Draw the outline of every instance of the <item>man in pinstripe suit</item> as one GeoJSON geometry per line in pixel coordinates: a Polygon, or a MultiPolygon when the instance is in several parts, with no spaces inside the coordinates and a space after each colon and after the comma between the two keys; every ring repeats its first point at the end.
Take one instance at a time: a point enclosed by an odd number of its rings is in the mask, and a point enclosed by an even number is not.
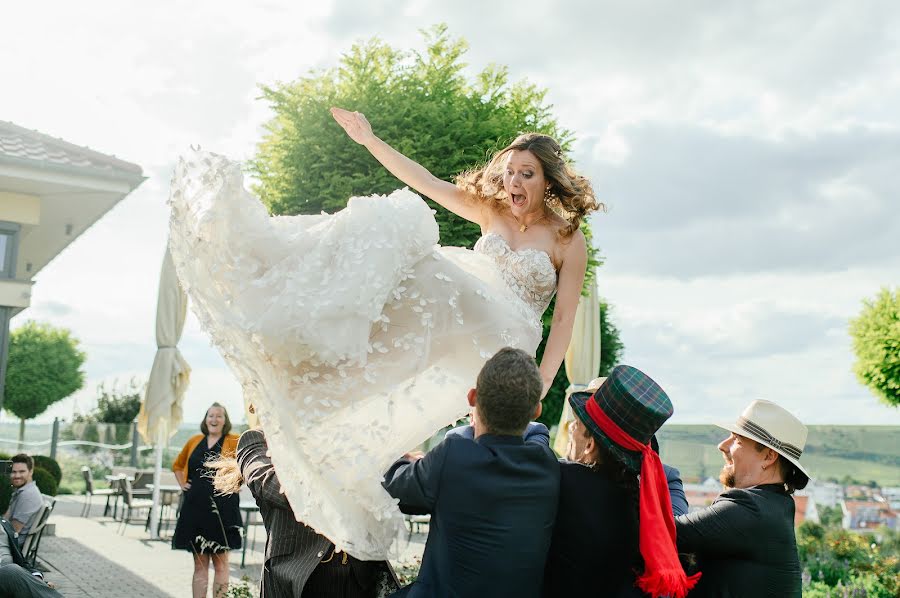
{"type": "Polygon", "coordinates": [[[383,561],[360,561],[345,553],[335,553],[333,543],[307,526],[296,521],[292,510],[281,489],[277,475],[270,459],[266,454],[268,449],[262,430],[247,430],[239,439],[236,456],[242,477],[256,500],[268,535],[265,550],[265,560],[261,585],[261,598],[373,598],[387,595],[400,587],[389,563],[383,561]]]}

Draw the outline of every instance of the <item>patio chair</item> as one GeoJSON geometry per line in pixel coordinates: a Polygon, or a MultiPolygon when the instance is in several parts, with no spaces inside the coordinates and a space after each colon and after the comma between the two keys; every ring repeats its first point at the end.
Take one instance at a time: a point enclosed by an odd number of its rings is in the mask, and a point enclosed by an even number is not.
{"type": "Polygon", "coordinates": [[[43,499],[43,505],[35,515],[35,524],[26,535],[22,547],[22,553],[28,565],[33,568],[35,565],[38,551],[41,539],[48,520],[55,506],[56,498],[46,495],[42,495],[43,499]]]}
{"type": "Polygon", "coordinates": [[[106,503],[103,515],[106,516],[110,509],[110,498],[118,496],[118,490],[115,488],[107,488],[95,489],[91,468],[84,466],[81,469],[85,484],[85,490],[86,500],[81,515],[83,517],[90,517],[90,511],[92,504],[92,499],[94,495],[102,496],[106,496],[106,503]]]}
{"type": "Polygon", "coordinates": [[[421,533],[422,526],[430,526],[430,515],[404,515],[404,519],[405,519],[409,529],[408,540],[409,541],[415,533],[421,533]]]}
{"type": "Polygon", "coordinates": [[[139,497],[148,497],[152,495],[152,491],[146,487],[148,485],[152,485],[154,481],[154,470],[150,469],[142,469],[134,471],[132,486],[134,496],[139,497]]]}
{"type": "Polygon", "coordinates": [[[240,509],[242,517],[242,534],[243,538],[242,545],[242,549],[241,568],[244,568],[247,549],[248,547],[248,534],[250,526],[254,526],[253,535],[253,547],[251,550],[255,549],[256,539],[256,527],[264,525],[260,515],[258,506],[252,494],[246,486],[242,486],[240,492],[240,509]]]}
{"type": "Polygon", "coordinates": [[[135,511],[142,509],[147,509],[147,519],[145,525],[145,529],[149,528],[150,512],[153,503],[151,499],[139,498],[134,498],[131,482],[127,476],[120,481],[122,487],[123,509],[123,518],[119,529],[120,535],[124,535],[124,529],[131,520],[131,518],[135,511]]]}

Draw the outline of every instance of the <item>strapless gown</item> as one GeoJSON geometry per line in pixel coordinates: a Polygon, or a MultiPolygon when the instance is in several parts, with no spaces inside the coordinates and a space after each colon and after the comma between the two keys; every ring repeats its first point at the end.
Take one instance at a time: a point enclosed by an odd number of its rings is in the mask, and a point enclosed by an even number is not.
{"type": "Polygon", "coordinates": [[[178,161],[171,189],[170,249],[181,282],[204,329],[242,385],[246,398],[256,406],[283,489],[297,517],[359,559],[396,558],[406,539],[403,520],[396,503],[381,486],[383,473],[395,459],[467,413],[466,395],[486,359],[502,347],[513,346],[534,353],[542,334],[540,318],[556,291],[557,274],[547,253],[533,249],[513,251],[500,234],[487,233],[472,250],[438,246],[438,231],[433,212],[419,196],[404,188],[387,196],[351,197],[346,208],[334,214],[270,217],[261,202],[245,189],[240,165],[219,155],[196,152],[178,161]]]}

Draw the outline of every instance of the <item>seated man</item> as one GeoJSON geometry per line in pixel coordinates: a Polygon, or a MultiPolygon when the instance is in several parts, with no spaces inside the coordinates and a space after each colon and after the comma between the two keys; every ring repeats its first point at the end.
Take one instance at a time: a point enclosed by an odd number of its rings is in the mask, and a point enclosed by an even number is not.
{"type": "Polygon", "coordinates": [[[15,538],[16,533],[12,525],[4,519],[0,521],[0,566],[0,596],[6,597],[29,598],[57,598],[61,595],[44,581],[41,573],[28,567],[15,538]]]}
{"type": "Polygon", "coordinates": [[[504,348],[488,360],[479,374],[475,388],[469,391],[468,400],[473,409],[474,440],[452,434],[423,457],[408,456],[395,463],[385,475],[384,488],[400,502],[401,511],[431,513],[430,530],[417,581],[398,592],[396,596],[421,597],[537,597],[540,592],[544,563],[549,545],[559,492],[559,465],[549,446],[549,435],[543,425],[525,441],[522,436],[530,420],[539,415],[542,380],[534,359],[519,349],[504,348]]]}
{"type": "Polygon", "coordinates": [[[12,456],[12,466],[10,477],[12,485],[15,489],[11,497],[9,506],[3,518],[10,522],[17,535],[17,541],[20,549],[24,543],[25,538],[32,526],[34,517],[43,505],[43,498],[33,478],[34,463],[32,457],[23,453],[12,456]]]}
{"type": "Polygon", "coordinates": [[[769,401],[754,401],[732,425],[721,425],[732,434],[718,445],[726,461],[719,478],[727,489],[707,508],[676,518],[677,540],[680,551],[696,553],[703,577],[691,597],[714,596],[747,597],[775,596],[788,598],[801,596],[801,576],[794,530],[795,505],[791,496],[794,490],[806,487],[809,477],[799,462],[807,437],[807,428],[789,412],[769,401]]]}
{"type": "Polygon", "coordinates": [[[651,446],[651,438],[673,412],[672,404],[662,388],[637,368],[619,365],[595,392],[575,392],[568,398],[575,419],[570,424],[567,459],[560,461],[561,480],[558,512],[545,571],[543,596],[550,598],[559,596],[600,595],[613,597],[642,595],[638,588],[654,596],[684,597],[697,580],[686,576],[679,561],[675,543],[672,506],[667,478],[657,454],[651,446]]]}

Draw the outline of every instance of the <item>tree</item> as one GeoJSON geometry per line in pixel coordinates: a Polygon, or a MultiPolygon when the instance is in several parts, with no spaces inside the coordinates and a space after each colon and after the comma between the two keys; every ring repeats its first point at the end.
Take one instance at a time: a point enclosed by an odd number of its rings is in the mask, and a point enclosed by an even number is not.
{"type": "MultiPolygon", "coordinates": [[[[389,193],[402,185],[363,148],[348,138],[333,120],[328,110],[332,105],[363,112],[379,136],[443,180],[453,180],[455,176],[483,162],[524,130],[552,135],[567,152],[575,137],[558,123],[545,99],[547,91],[525,81],[510,83],[507,67],[491,65],[467,79],[464,73],[467,42],[450,37],[444,24],[422,32],[427,46],[423,52],[397,50],[376,39],[353,46],[336,69],[316,71],[295,81],[262,88],[262,97],[269,102],[275,115],[266,125],[267,132],[249,169],[259,182],[253,187],[272,214],[284,215],[329,213],[344,208],[350,196],[389,193]]],[[[442,245],[472,247],[481,234],[479,227],[430,202],[436,213],[442,245]]],[[[567,383],[562,367],[544,405],[544,420],[559,412],[567,383]]],[[[591,239],[590,227],[585,220],[583,230],[588,239],[589,261],[585,287],[593,283],[593,271],[603,262],[591,239]]],[[[604,333],[612,341],[610,356],[616,359],[621,350],[617,331],[604,333]]],[[[552,304],[544,315],[545,339],[553,311],[552,304]]]]}
{"type": "Polygon", "coordinates": [[[98,397],[97,406],[94,412],[95,420],[102,423],[129,424],[133,422],[139,413],[144,389],[144,385],[133,378],[128,384],[120,388],[116,382],[107,390],[105,383],[101,383],[97,388],[98,397]]]}
{"type": "MultiPolygon", "coordinates": [[[[117,380],[110,388],[104,383],[97,385],[97,405],[93,411],[85,415],[79,414],[74,417],[73,423],[79,424],[77,438],[74,428],[68,428],[62,432],[66,439],[88,440],[95,442],[114,442],[118,444],[127,443],[131,436],[130,424],[135,420],[139,412],[144,389],[144,384],[133,378],[126,384],[120,386],[117,380]],[[109,427],[104,424],[114,424],[109,427]]],[[[88,446],[80,446],[79,449],[86,453],[95,453],[96,448],[88,446]]]]}
{"type": "Polygon", "coordinates": [[[25,420],[34,418],[42,413],[51,405],[65,398],[83,387],[84,374],[81,368],[86,356],[78,347],[80,343],[65,329],[55,328],[48,324],[30,321],[10,334],[7,373],[3,407],[20,419],[19,442],[24,441],[25,420]]]}
{"type": "Polygon", "coordinates": [[[850,331],[857,360],[854,366],[854,370],[860,382],[866,386],[880,399],[889,405],[896,406],[900,405],[900,288],[892,291],[884,287],[875,299],[867,299],[863,301],[863,308],[859,316],[850,322],[850,331]]]}

